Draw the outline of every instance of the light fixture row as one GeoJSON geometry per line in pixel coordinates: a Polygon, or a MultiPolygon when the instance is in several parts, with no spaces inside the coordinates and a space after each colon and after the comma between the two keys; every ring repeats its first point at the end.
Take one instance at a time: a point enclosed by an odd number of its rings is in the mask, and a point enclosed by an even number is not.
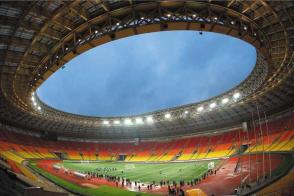
{"type": "MultiPolygon", "coordinates": [[[[125,118],[123,121],[119,120],[112,120],[114,121],[107,120],[103,120],[102,123],[104,125],[123,125],[121,124],[128,125],[141,125],[145,123],[150,124],[154,122],[153,117],[151,116],[147,116],[143,118],[142,117],[138,117],[134,119],[129,118],[125,118]]],[[[32,97],[31,98],[33,106],[39,111],[41,111],[41,107],[37,104],[35,96],[35,93],[32,93],[32,97]]],[[[234,93],[231,99],[231,100],[235,101],[239,99],[241,96],[242,95],[238,92],[237,92],[235,93],[234,93]]],[[[229,103],[230,99],[228,97],[221,99],[221,104],[218,105],[220,106],[229,103]]],[[[207,106],[209,106],[208,111],[218,106],[216,102],[212,102],[207,106]]],[[[169,112],[168,112],[164,114],[164,118],[167,120],[169,120],[172,118],[172,114],[169,112]]],[[[200,113],[205,110],[204,106],[200,106],[197,108],[197,112],[200,113]]],[[[190,112],[187,110],[186,110],[184,111],[184,115],[186,115],[190,112]]]]}
{"type": "Polygon", "coordinates": [[[32,97],[31,98],[33,106],[39,111],[41,111],[41,107],[37,104],[36,99],[34,95],[36,94],[34,93],[32,93],[32,97]]]}
{"type": "MultiPolygon", "coordinates": [[[[146,116],[146,117],[126,118],[122,120],[104,120],[103,119],[102,124],[107,126],[114,125],[128,125],[126,126],[134,125],[151,124],[155,121],[154,120],[152,116],[146,116]]],[[[229,103],[230,101],[233,102],[237,101],[241,96],[242,95],[238,92],[235,92],[231,98],[226,97],[221,100],[220,103],[215,102],[211,102],[208,106],[209,107],[199,106],[197,109],[197,113],[200,113],[204,111],[210,111],[215,108],[223,106],[229,103]]],[[[168,112],[164,114],[164,119],[169,120],[173,119],[172,118],[172,113],[168,112]]],[[[188,112],[190,111],[186,110],[183,112],[184,116],[185,116],[190,113],[188,112]]]]}
{"type": "MultiPolygon", "coordinates": [[[[127,118],[122,121],[120,120],[116,120],[112,121],[115,126],[116,125],[122,125],[120,124],[129,125],[140,125],[146,123],[150,124],[153,123],[153,117],[151,116],[146,116],[145,118],[144,116],[144,120],[142,117],[138,117],[133,120],[131,118],[127,118]]],[[[102,124],[105,125],[109,125],[112,123],[110,123],[111,121],[107,120],[103,120],[102,124]]]]}

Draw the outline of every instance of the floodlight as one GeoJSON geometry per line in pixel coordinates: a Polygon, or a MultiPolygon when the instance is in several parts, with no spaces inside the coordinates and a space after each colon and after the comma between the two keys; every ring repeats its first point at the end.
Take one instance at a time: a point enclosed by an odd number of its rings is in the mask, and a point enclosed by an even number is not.
{"type": "Polygon", "coordinates": [[[197,108],[198,113],[199,112],[203,111],[204,108],[201,106],[197,108]]]}
{"type": "Polygon", "coordinates": [[[234,25],[236,23],[233,21],[231,21],[231,24],[234,25]]]}
{"type": "Polygon", "coordinates": [[[35,97],[32,96],[31,99],[34,103],[35,101],[35,97]]]}
{"type": "Polygon", "coordinates": [[[109,121],[105,120],[103,122],[104,125],[109,125],[109,121]]]}
{"type": "Polygon", "coordinates": [[[98,30],[93,31],[95,32],[96,35],[98,32],[98,30]]]}
{"type": "Polygon", "coordinates": [[[167,14],[167,17],[170,17],[171,15],[172,14],[167,14]]]}
{"type": "Polygon", "coordinates": [[[124,120],[124,124],[127,125],[132,125],[132,123],[131,119],[127,118],[124,120]]]}
{"type": "Polygon", "coordinates": [[[41,110],[41,107],[39,106],[36,108],[39,110],[41,110]]]}
{"type": "Polygon", "coordinates": [[[237,99],[241,96],[239,92],[238,92],[234,94],[233,97],[235,99],[237,99]]]}
{"type": "Polygon", "coordinates": [[[218,20],[218,18],[216,17],[214,17],[214,20],[218,20]]]}
{"type": "Polygon", "coordinates": [[[258,35],[254,32],[254,34],[252,35],[256,36],[258,35]]]}
{"type": "Polygon", "coordinates": [[[247,26],[244,26],[244,30],[247,30],[247,26]]]}
{"type": "Polygon", "coordinates": [[[171,118],[171,114],[169,113],[167,113],[163,116],[167,119],[170,119],[171,118]]]}
{"type": "Polygon", "coordinates": [[[209,107],[212,108],[216,107],[216,103],[214,102],[210,104],[209,107]]]}
{"type": "Polygon", "coordinates": [[[136,124],[143,124],[144,123],[142,118],[140,117],[139,117],[135,119],[136,124]]]}
{"type": "Polygon", "coordinates": [[[223,100],[222,98],[222,103],[225,104],[230,100],[228,98],[224,98],[223,100]]]}
{"type": "Polygon", "coordinates": [[[142,17],[141,16],[141,20],[144,20],[146,18],[142,17]]]}
{"type": "Polygon", "coordinates": [[[121,24],[118,22],[115,24],[118,26],[121,24]]]}
{"type": "Polygon", "coordinates": [[[35,103],[34,101],[33,104],[36,108],[37,104],[36,101],[35,103]]]}
{"type": "Polygon", "coordinates": [[[188,114],[190,112],[186,110],[186,111],[183,112],[186,114],[188,114]]]}
{"type": "Polygon", "coordinates": [[[115,120],[113,123],[116,125],[119,125],[120,123],[120,121],[119,120],[115,120]]]}
{"type": "Polygon", "coordinates": [[[78,42],[81,42],[81,39],[79,37],[78,42]]]}
{"type": "Polygon", "coordinates": [[[191,15],[195,18],[196,16],[196,14],[191,15]]]}
{"type": "Polygon", "coordinates": [[[153,117],[152,116],[148,116],[147,118],[146,116],[146,120],[148,123],[152,123],[153,121],[153,117]]]}
{"type": "Polygon", "coordinates": [[[57,59],[60,57],[57,55],[56,58],[57,59]]]}

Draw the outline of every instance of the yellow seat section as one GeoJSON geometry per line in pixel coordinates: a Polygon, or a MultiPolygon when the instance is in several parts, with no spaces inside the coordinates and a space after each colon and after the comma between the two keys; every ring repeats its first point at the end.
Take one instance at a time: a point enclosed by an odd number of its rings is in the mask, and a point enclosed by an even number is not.
{"type": "Polygon", "coordinates": [[[190,160],[192,158],[193,154],[182,154],[178,159],[178,160],[182,160],[185,161],[186,160],[190,160]]]}
{"type": "Polygon", "coordinates": [[[197,153],[191,158],[194,159],[202,159],[206,158],[207,154],[206,152],[204,153],[197,153]]]}
{"type": "Polygon", "coordinates": [[[230,150],[224,150],[220,151],[217,151],[211,152],[207,154],[206,158],[216,158],[228,156],[228,155],[230,152],[230,150]]]}
{"type": "Polygon", "coordinates": [[[25,159],[17,155],[12,152],[8,151],[3,151],[5,152],[0,152],[1,155],[7,159],[11,160],[17,163],[20,163],[25,160],[25,159]]]}
{"type": "Polygon", "coordinates": [[[149,156],[140,156],[136,155],[130,160],[136,162],[142,161],[146,161],[151,157],[149,156]]]}
{"type": "Polygon", "coordinates": [[[289,140],[288,141],[288,142],[284,144],[284,145],[279,148],[280,151],[290,151],[294,150],[294,137],[292,136],[293,137],[289,140]]]}
{"type": "Polygon", "coordinates": [[[39,179],[37,177],[26,168],[22,165],[18,163],[17,165],[16,163],[17,166],[25,176],[34,181],[36,181],[39,179]]]}

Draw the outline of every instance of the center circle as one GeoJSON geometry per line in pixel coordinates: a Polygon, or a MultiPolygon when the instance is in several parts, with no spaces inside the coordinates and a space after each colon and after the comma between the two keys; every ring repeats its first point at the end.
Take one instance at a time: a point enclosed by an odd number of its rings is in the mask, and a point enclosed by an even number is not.
{"type": "Polygon", "coordinates": [[[226,35],[209,32],[200,33],[195,31],[164,31],[133,36],[117,40],[94,48],[78,56],[66,64],[64,68],[57,71],[38,88],[37,93],[40,99],[48,105],[56,109],[75,114],[106,117],[112,116],[135,115],[197,102],[216,96],[229,90],[242,82],[253,71],[256,61],[256,51],[254,47],[246,42],[226,35]]]}

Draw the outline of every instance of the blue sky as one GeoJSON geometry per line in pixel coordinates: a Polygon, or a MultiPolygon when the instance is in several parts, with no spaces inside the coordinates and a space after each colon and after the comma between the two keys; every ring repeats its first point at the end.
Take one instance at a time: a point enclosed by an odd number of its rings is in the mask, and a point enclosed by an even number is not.
{"type": "Polygon", "coordinates": [[[94,116],[109,116],[132,115],[197,102],[219,94],[232,88],[245,79],[254,67],[256,60],[256,52],[253,46],[241,40],[220,34],[205,32],[201,35],[194,31],[175,31],[171,32],[161,32],[138,35],[114,41],[92,49],[80,55],[67,63],[65,69],[60,69],[46,81],[42,85],[37,91],[38,95],[46,104],[63,111],[79,114],[94,116]]]}

